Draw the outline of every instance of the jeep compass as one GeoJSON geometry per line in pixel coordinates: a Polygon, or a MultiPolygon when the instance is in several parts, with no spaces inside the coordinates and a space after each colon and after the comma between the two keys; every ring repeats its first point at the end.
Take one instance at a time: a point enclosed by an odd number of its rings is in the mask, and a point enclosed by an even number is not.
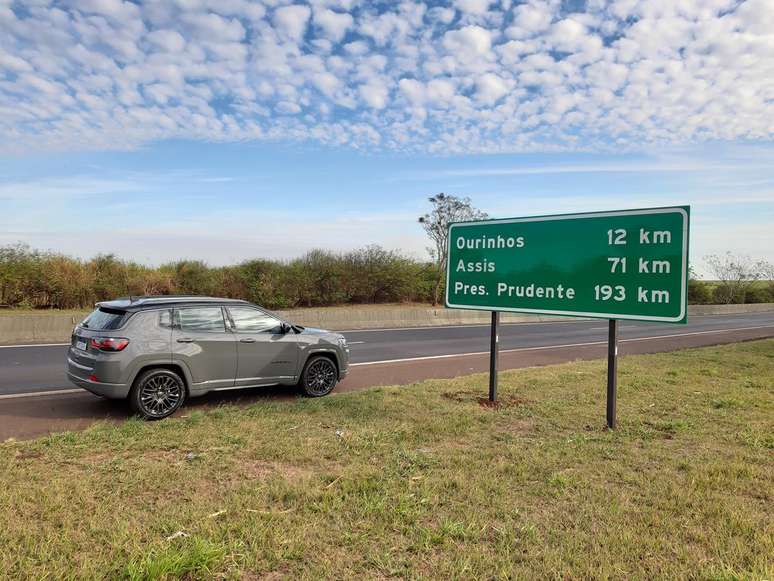
{"type": "Polygon", "coordinates": [[[189,296],[154,296],[122,299],[97,303],[96,309],[74,328],[68,353],[68,378],[75,384],[103,397],[114,399],[127,399],[133,411],[145,419],[161,419],[175,412],[188,397],[200,396],[208,392],[274,385],[298,385],[307,396],[316,397],[327,395],[348,372],[349,348],[342,334],[295,325],[262,308],[242,300],[189,296]]]}

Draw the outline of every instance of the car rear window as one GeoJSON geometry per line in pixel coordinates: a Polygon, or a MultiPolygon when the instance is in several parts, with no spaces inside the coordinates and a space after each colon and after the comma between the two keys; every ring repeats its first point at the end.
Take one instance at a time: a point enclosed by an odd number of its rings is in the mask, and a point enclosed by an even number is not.
{"type": "Polygon", "coordinates": [[[111,330],[121,328],[131,314],[129,312],[100,307],[91,313],[81,324],[85,328],[93,330],[111,330]]]}

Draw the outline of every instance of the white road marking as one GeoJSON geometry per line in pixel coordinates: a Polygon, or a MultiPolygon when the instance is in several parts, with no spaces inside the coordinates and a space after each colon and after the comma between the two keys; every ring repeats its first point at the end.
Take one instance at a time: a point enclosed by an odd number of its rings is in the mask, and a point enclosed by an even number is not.
{"type": "Polygon", "coordinates": [[[0,345],[0,349],[15,348],[40,347],[68,346],[71,344],[69,343],[48,343],[46,344],[28,344],[0,345]]]}
{"type": "Polygon", "coordinates": [[[365,341],[355,341],[351,342],[348,342],[348,345],[361,344],[365,343],[365,341]]]}
{"type": "MultiPolygon", "coordinates": [[[[484,355],[488,355],[490,351],[484,351],[406,358],[357,363],[350,364],[351,367],[406,362],[440,359],[445,359],[458,357],[484,355]]],[[[670,334],[666,335],[637,338],[623,339],[619,339],[619,343],[643,341],[667,338],[730,332],[761,329],[766,328],[774,328],[774,325],[759,326],[738,328],[695,332],[670,334]]],[[[507,349],[501,349],[498,353],[506,353],[575,347],[583,346],[606,345],[607,341],[601,341],[567,344],[530,347],[507,349]]]]}
{"type": "MultiPolygon", "coordinates": [[[[619,339],[619,343],[635,342],[669,338],[722,333],[752,330],[774,328],[774,324],[748,327],[671,334],[638,338],[619,339]]],[[[375,361],[349,364],[352,367],[430,360],[482,355],[488,355],[490,351],[484,351],[450,354],[375,361]]],[[[607,340],[590,342],[518,348],[500,350],[499,353],[506,353],[556,349],[585,346],[606,345],[607,340]]],[[[86,393],[84,389],[65,389],[58,390],[22,393],[18,394],[0,395],[0,400],[27,398],[39,396],[47,396],[80,393],[86,393]]]]}
{"type": "MultiPolygon", "coordinates": [[[[490,327],[490,323],[482,323],[480,324],[437,325],[420,326],[393,328],[374,328],[362,329],[340,330],[332,330],[335,332],[344,334],[349,333],[375,332],[390,331],[406,331],[429,330],[456,328],[461,328],[490,327]]],[[[557,324],[566,323],[571,324],[589,322],[593,319],[577,318],[570,320],[543,321],[500,323],[500,326],[540,325],[544,324],[557,324]]]]}

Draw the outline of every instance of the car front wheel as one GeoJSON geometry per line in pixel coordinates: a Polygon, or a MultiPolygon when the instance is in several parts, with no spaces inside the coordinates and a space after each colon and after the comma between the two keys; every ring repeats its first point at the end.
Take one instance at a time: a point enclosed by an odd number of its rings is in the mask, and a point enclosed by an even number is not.
{"type": "Polygon", "coordinates": [[[314,397],[320,397],[326,395],[331,392],[337,383],[338,375],[338,371],[336,365],[330,358],[323,356],[313,356],[307,362],[302,373],[300,385],[303,391],[307,396],[314,397]]]}
{"type": "Polygon", "coordinates": [[[172,371],[165,369],[151,369],[142,373],[136,380],[129,396],[129,404],[134,413],[145,419],[152,420],[162,419],[174,413],[183,403],[185,399],[185,386],[180,376],[172,371]]]}

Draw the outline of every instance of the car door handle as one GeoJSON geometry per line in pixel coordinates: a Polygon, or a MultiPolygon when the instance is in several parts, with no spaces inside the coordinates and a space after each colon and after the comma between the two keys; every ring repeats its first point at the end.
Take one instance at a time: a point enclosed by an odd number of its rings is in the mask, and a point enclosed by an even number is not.
{"type": "Polygon", "coordinates": [[[178,338],[177,341],[179,343],[190,343],[194,342],[194,338],[184,337],[182,338],[178,338]]]}
{"type": "Polygon", "coordinates": [[[257,339],[250,337],[247,338],[244,338],[240,339],[240,342],[245,343],[255,343],[257,339]]]}

